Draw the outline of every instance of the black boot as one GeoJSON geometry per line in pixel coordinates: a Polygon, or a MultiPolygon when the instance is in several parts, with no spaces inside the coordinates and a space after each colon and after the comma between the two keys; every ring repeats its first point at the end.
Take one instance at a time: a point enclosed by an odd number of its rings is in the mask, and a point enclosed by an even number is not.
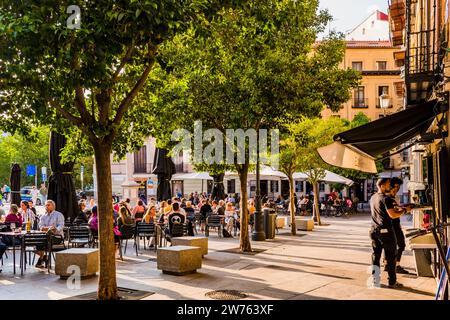
{"type": "Polygon", "coordinates": [[[46,255],[44,255],[43,260],[45,268],[49,267],[48,266],[48,256],[46,255]]]}
{"type": "Polygon", "coordinates": [[[43,259],[41,258],[39,258],[35,266],[37,268],[42,268],[44,267],[43,263],[43,259]]]}

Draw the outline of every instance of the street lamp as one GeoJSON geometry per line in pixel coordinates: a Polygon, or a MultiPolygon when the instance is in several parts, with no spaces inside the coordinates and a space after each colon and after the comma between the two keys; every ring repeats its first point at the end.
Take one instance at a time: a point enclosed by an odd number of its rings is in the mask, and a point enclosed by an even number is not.
{"type": "Polygon", "coordinates": [[[259,146],[259,130],[257,130],[257,144],[256,148],[257,152],[256,165],[256,190],[255,201],[254,224],[254,229],[252,235],[252,241],[265,241],[266,237],[264,229],[264,222],[261,210],[261,203],[260,180],[260,169],[259,146]]]}
{"type": "Polygon", "coordinates": [[[387,95],[384,91],[383,94],[379,96],[380,102],[380,106],[383,110],[383,117],[385,117],[386,113],[386,109],[388,108],[390,104],[390,100],[389,95],[387,95]]]}

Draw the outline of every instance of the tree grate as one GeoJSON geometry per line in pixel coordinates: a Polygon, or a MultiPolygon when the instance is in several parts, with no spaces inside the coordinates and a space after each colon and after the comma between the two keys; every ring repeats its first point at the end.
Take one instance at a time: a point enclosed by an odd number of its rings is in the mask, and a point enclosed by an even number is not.
{"type": "MultiPolygon", "coordinates": [[[[119,300],[139,300],[154,294],[154,292],[138,290],[120,287],[117,288],[117,293],[119,297],[119,300]]],[[[64,299],[65,300],[97,300],[97,292],[95,291],[96,292],[92,292],[85,294],[79,295],[64,299]]]]}
{"type": "Polygon", "coordinates": [[[231,248],[233,249],[219,250],[217,251],[219,252],[230,253],[248,255],[255,255],[263,252],[267,250],[268,249],[264,249],[252,248],[252,252],[242,252],[241,253],[240,248],[231,248]]]}
{"type": "Polygon", "coordinates": [[[236,300],[246,298],[248,295],[242,292],[235,290],[214,290],[216,291],[212,291],[205,294],[206,297],[217,300],[236,300]]]}

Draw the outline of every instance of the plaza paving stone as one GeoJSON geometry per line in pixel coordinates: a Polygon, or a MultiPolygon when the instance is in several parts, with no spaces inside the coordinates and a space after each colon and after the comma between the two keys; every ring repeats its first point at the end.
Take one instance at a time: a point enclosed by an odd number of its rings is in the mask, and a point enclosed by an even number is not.
{"type": "MultiPolygon", "coordinates": [[[[255,255],[243,255],[220,251],[239,247],[239,240],[235,238],[219,238],[212,232],[209,239],[209,254],[203,258],[203,267],[196,273],[184,276],[176,276],[166,275],[156,268],[155,251],[141,250],[139,256],[135,256],[131,240],[123,262],[117,260],[117,286],[155,292],[144,300],[182,299],[206,299],[205,294],[210,291],[219,289],[238,290],[248,294],[247,299],[313,300],[318,299],[359,300],[363,299],[386,300],[433,300],[437,281],[433,278],[417,277],[413,275],[398,275],[399,281],[404,284],[405,288],[397,290],[386,288],[387,276],[383,271],[382,278],[383,288],[371,289],[367,287],[368,269],[370,265],[371,249],[368,235],[370,217],[366,212],[349,218],[323,218],[324,226],[316,226],[312,232],[298,231],[300,236],[294,237],[289,235],[289,230],[286,226],[274,239],[263,242],[252,242],[252,247],[267,250],[255,255]]],[[[12,274],[11,258],[4,260],[3,271],[0,275],[0,299],[49,299],[56,300],[96,291],[98,277],[82,280],[80,289],[70,290],[65,280],[61,280],[55,274],[29,267],[23,277],[12,274]]],[[[406,251],[402,263],[409,271],[414,272],[412,252],[406,251]]],[[[410,222],[403,220],[403,228],[407,228],[410,222]]]]}

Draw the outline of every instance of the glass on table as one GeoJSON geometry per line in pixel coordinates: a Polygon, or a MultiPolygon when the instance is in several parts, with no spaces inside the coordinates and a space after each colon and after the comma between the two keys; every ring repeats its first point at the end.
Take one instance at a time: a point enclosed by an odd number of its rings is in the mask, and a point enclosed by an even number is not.
{"type": "Polygon", "coordinates": [[[15,223],[11,223],[10,226],[11,231],[14,232],[15,232],[16,226],[16,224],[15,223]]]}

